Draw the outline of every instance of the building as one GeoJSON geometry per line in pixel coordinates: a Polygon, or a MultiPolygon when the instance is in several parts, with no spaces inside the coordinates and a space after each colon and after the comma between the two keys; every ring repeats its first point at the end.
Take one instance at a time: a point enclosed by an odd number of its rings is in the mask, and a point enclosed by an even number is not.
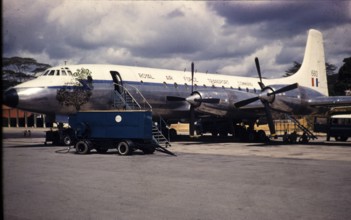
{"type": "Polygon", "coordinates": [[[23,111],[3,105],[2,106],[2,126],[5,127],[46,127],[46,117],[45,115],[28,112],[23,111]]]}

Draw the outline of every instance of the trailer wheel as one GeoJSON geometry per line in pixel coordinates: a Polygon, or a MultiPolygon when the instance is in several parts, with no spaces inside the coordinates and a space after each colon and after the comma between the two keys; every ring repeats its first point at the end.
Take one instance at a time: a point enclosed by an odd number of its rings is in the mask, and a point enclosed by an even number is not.
{"type": "Polygon", "coordinates": [[[123,141],[119,143],[117,147],[118,153],[123,156],[130,155],[133,151],[132,147],[130,145],[127,141],[123,141]]]}
{"type": "Polygon", "coordinates": [[[90,144],[86,141],[80,140],[82,141],[78,141],[75,146],[76,152],[78,154],[86,154],[90,153],[90,146],[89,146],[90,144]]]}

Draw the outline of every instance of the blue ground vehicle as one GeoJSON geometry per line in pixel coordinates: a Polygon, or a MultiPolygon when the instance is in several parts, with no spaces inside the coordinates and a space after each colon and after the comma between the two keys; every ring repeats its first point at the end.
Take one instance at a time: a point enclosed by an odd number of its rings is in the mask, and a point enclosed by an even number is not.
{"type": "Polygon", "coordinates": [[[137,110],[124,111],[112,110],[100,110],[98,111],[82,111],[70,116],[69,119],[69,124],[74,133],[74,140],[76,152],[79,154],[87,154],[93,149],[100,153],[104,153],[111,149],[116,149],[120,155],[130,155],[136,150],[140,150],[147,154],[152,154],[156,150],[167,151],[166,153],[172,154],[172,153],[158,145],[156,141],[153,140],[152,127],[152,118],[151,111],[137,110]]]}

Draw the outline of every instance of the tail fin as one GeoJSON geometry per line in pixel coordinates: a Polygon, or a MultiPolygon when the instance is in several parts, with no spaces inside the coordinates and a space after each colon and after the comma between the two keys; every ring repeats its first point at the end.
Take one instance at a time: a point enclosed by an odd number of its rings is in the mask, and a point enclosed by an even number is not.
{"type": "Polygon", "coordinates": [[[303,62],[299,70],[293,75],[287,78],[291,82],[297,82],[301,86],[308,87],[328,97],[328,91],[327,76],[326,71],[325,58],[322,33],[314,29],[310,29],[308,33],[307,43],[306,45],[303,62]]]}

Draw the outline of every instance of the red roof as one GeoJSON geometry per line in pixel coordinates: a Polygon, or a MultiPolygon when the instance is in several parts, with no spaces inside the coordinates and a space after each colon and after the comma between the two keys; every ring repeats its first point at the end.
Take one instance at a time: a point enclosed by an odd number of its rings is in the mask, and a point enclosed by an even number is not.
{"type": "Polygon", "coordinates": [[[2,105],[2,117],[4,118],[8,118],[10,115],[10,118],[15,118],[17,117],[17,113],[19,118],[24,118],[25,113],[26,113],[28,118],[30,116],[34,113],[28,112],[24,112],[24,111],[9,107],[5,105],[2,105]]]}

